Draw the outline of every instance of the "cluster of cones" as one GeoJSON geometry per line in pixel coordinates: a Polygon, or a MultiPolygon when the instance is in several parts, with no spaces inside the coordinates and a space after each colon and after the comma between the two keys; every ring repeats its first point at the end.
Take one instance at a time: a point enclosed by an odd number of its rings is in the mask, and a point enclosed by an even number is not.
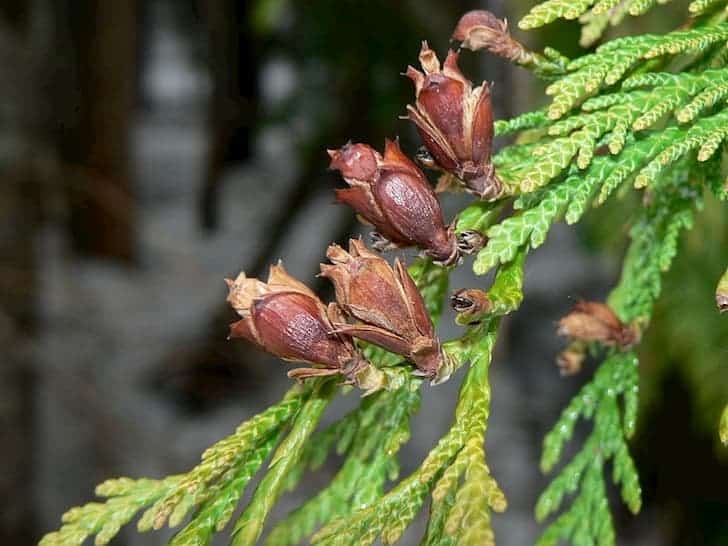
{"type": "Polygon", "coordinates": [[[271,267],[267,283],[241,274],[234,280],[228,280],[229,290],[228,301],[242,318],[231,325],[231,337],[242,337],[254,343],[264,350],[285,360],[309,363],[311,367],[293,369],[288,376],[300,379],[316,376],[342,375],[350,382],[366,390],[377,389],[378,375],[353,342],[353,337],[378,345],[411,361],[420,375],[435,379],[445,363],[445,356],[422,298],[413,280],[398,258],[393,267],[379,255],[369,250],[361,240],[351,240],[348,252],[337,245],[331,245],[326,253],[331,263],[321,265],[321,274],[333,283],[337,301],[326,305],[305,285],[288,274],[280,264],[271,267]]]}
{"type": "MultiPolygon", "coordinates": [[[[400,259],[395,260],[394,267],[359,240],[351,240],[348,251],[334,244],[326,251],[331,263],[321,265],[321,275],[333,282],[337,301],[326,305],[304,284],[290,276],[280,264],[272,267],[267,283],[241,274],[234,280],[228,280],[228,301],[242,318],[231,325],[231,337],[242,337],[284,360],[307,363],[311,366],[292,370],[288,375],[297,379],[340,374],[350,382],[368,390],[375,386],[373,368],[354,343],[355,338],[377,345],[412,361],[417,373],[437,381],[449,366],[420,293],[400,259]]],[[[330,150],[331,168],[339,171],[349,187],[336,191],[337,200],[352,207],[361,220],[375,227],[372,247],[378,251],[415,246],[441,266],[457,264],[463,254],[475,252],[485,243],[483,235],[473,231],[455,233],[455,222],[446,225],[437,196],[420,167],[406,156],[396,141],[387,140],[383,155],[367,144],[350,143],[337,150],[330,150]]],[[[406,109],[422,137],[424,148],[417,156],[421,165],[443,172],[438,189],[461,188],[487,201],[499,198],[504,190],[491,162],[493,122],[489,85],[485,82],[475,88],[457,67],[458,54],[450,50],[442,67],[434,51],[424,42],[419,56],[422,72],[410,66],[405,73],[415,84],[416,103],[406,109]]],[[[487,12],[473,12],[465,15],[454,36],[462,41],[474,33],[467,30],[489,25],[503,33],[506,25],[487,12]]]]}
{"type": "MultiPolygon", "coordinates": [[[[349,188],[336,190],[337,200],[352,207],[362,221],[374,227],[372,248],[379,252],[396,248],[416,247],[443,268],[459,263],[463,255],[476,252],[487,242],[483,234],[471,230],[456,232],[456,219],[446,225],[436,192],[447,190],[464,190],[489,202],[503,197],[506,191],[491,161],[494,128],[489,84],[485,82],[476,87],[458,70],[458,53],[450,49],[442,66],[435,52],[424,41],[419,56],[422,71],[409,66],[405,74],[414,82],[416,101],[407,107],[407,118],[414,122],[423,142],[416,161],[422,166],[442,173],[434,190],[420,167],[404,153],[396,141],[386,140],[383,155],[365,143],[349,143],[336,150],[328,150],[332,169],[339,171],[349,188]]],[[[280,264],[272,267],[267,283],[241,274],[234,280],[227,280],[229,289],[228,301],[242,318],[231,325],[231,337],[242,337],[284,360],[307,363],[311,366],[289,371],[289,376],[299,379],[316,376],[340,375],[365,390],[375,390],[381,381],[381,373],[364,358],[353,338],[375,344],[412,362],[417,373],[435,381],[444,380],[450,367],[418,288],[399,258],[393,266],[358,240],[350,240],[349,251],[332,244],[326,252],[331,264],[321,264],[321,275],[333,282],[337,301],[326,305],[304,284],[290,276],[280,264]]],[[[485,11],[474,11],[463,15],[452,37],[468,49],[484,49],[512,60],[518,60],[526,50],[508,34],[506,23],[485,11]]],[[[577,339],[604,341],[623,347],[632,343],[629,332],[605,306],[583,304],[577,311],[580,319],[564,319],[559,332],[577,339]]],[[[476,320],[490,309],[487,295],[478,289],[459,290],[451,299],[455,310],[469,321],[476,320]]],[[[574,352],[566,354],[574,362],[574,352]]]]}

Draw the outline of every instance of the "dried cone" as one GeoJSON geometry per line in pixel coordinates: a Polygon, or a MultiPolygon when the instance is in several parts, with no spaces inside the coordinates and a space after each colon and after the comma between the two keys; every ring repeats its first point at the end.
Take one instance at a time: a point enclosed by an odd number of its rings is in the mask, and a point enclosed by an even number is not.
{"type": "Polygon", "coordinates": [[[242,319],[230,325],[230,338],[246,338],[263,350],[287,361],[311,363],[312,367],[294,369],[288,373],[289,377],[300,379],[309,377],[342,374],[357,384],[368,368],[372,368],[355,347],[350,337],[341,333],[334,333],[333,322],[341,322],[342,318],[335,304],[326,307],[308,287],[289,275],[280,264],[270,268],[269,278],[266,283],[254,278],[247,278],[243,272],[234,280],[226,279],[229,289],[227,300],[242,319]]]}
{"type": "Polygon", "coordinates": [[[368,250],[361,240],[350,240],[349,252],[335,244],[328,247],[327,256],[333,265],[321,264],[321,275],[331,280],[334,284],[337,300],[343,311],[361,324],[337,324],[337,331],[380,346],[413,362],[421,374],[428,377],[443,379],[442,370],[445,364],[445,358],[439,341],[435,335],[434,326],[414,282],[401,262],[397,258],[394,269],[380,256],[368,250]]]}
{"type": "Polygon", "coordinates": [[[337,200],[352,207],[363,221],[372,225],[376,228],[374,248],[378,250],[416,246],[440,264],[451,265],[459,259],[461,250],[466,251],[474,245],[465,240],[459,245],[454,230],[454,225],[446,226],[438,199],[423,173],[401,150],[397,142],[386,139],[384,157],[367,144],[348,144],[337,150],[328,150],[331,160],[330,168],[340,171],[350,188],[336,190],[337,200]]]}
{"type": "Polygon", "coordinates": [[[408,105],[408,118],[414,122],[434,162],[433,166],[454,176],[464,184],[466,190],[486,200],[493,200],[499,197],[503,190],[503,185],[496,175],[491,159],[491,151],[493,136],[493,118],[489,85],[485,82],[474,89],[470,81],[463,76],[457,65],[458,54],[450,50],[442,68],[435,54],[424,41],[419,57],[424,73],[409,66],[406,74],[415,84],[416,106],[408,105]]]}
{"type": "Polygon", "coordinates": [[[559,335],[586,342],[599,342],[604,345],[617,347],[622,350],[626,349],[634,345],[639,339],[639,334],[635,327],[623,324],[611,308],[605,304],[597,302],[579,301],[574,307],[571,312],[560,320],[557,332],[559,335]]]}

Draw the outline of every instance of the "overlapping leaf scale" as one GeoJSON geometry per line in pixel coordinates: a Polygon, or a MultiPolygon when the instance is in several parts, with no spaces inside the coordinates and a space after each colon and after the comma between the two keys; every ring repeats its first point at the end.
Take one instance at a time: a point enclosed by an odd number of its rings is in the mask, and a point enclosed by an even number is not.
{"type": "Polygon", "coordinates": [[[595,3],[596,0],[547,0],[531,8],[529,13],[520,20],[518,24],[519,28],[524,29],[533,29],[547,24],[559,18],[570,19],[576,19],[595,3]]]}

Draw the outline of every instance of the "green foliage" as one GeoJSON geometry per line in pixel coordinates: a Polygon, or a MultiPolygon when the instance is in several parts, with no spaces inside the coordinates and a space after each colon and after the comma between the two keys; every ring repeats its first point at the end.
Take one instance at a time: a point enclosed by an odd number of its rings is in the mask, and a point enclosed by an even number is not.
{"type": "Polygon", "coordinates": [[[725,41],[728,36],[728,24],[724,24],[677,31],[663,35],[646,35],[616,39],[601,46],[593,53],[581,57],[571,62],[567,67],[567,74],[549,86],[545,92],[554,98],[548,110],[549,119],[559,119],[586,99],[607,87],[617,84],[631,71],[635,71],[644,66],[646,62],[662,57],[671,57],[680,54],[705,52],[714,44],[725,41]]]}
{"type": "Polygon", "coordinates": [[[564,445],[572,436],[577,421],[581,418],[594,421],[594,427],[580,450],[553,480],[539,498],[536,508],[536,518],[541,521],[559,510],[567,495],[576,495],[572,505],[548,527],[538,542],[540,546],[556,544],[560,540],[570,540],[574,544],[615,544],[615,535],[611,516],[609,512],[603,475],[605,463],[613,459],[613,480],[621,489],[621,497],[633,513],[639,512],[641,504],[641,491],[635,467],[625,442],[635,431],[638,390],[637,358],[633,353],[612,355],[599,367],[593,379],[574,397],[544,441],[541,469],[548,473],[560,459],[564,445]],[[622,396],[624,409],[620,411],[618,400],[622,396]]]}
{"type": "Polygon", "coordinates": [[[654,196],[652,204],[644,209],[641,216],[631,229],[630,236],[632,240],[623,264],[620,282],[607,300],[624,321],[639,321],[645,325],[652,313],[653,306],[660,294],[662,286],[661,275],[668,270],[677,251],[678,236],[681,229],[692,227],[694,206],[700,203],[698,196],[685,190],[677,182],[654,196]]]}
{"type": "MultiPolygon", "coordinates": [[[[611,516],[607,507],[606,487],[603,482],[604,464],[613,460],[613,481],[621,487],[622,498],[633,513],[638,512],[642,503],[638,477],[625,441],[634,433],[638,406],[637,357],[632,353],[610,355],[596,372],[594,377],[571,402],[545,440],[541,466],[544,472],[550,471],[560,458],[565,443],[570,439],[579,418],[593,419],[594,426],[582,449],[561,471],[542,494],[536,508],[536,518],[542,520],[559,509],[566,495],[576,494],[573,504],[546,529],[539,542],[540,546],[556,544],[560,540],[569,540],[574,544],[615,544],[615,535],[611,516]],[[617,399],[620,395],[624,398],[621,412],[617,399]]],[[[662,191],[644,211],[630,232],[632,242],[625,258],[620,282],[609,298],[609,303],[622,320],[646,326],[655,302],[661,293],[661,274],[668,269],[675,254],[679,231],[691,225],[695,196],[678,192],[680,178],[676,176],[672,185],[666,184],[662,191]]]]}
{"type": "MultiPolygon", "coordinates": [[[[664,397],[662,390],[667,377],[679,377],[690,390],[693,408],[692,427],[712,435],[726,401],[728,389],[728,376],[725,372],[724,346],[728,331],[728,323],[723,316],[718,315],[713,293],[716,280],[724,273],[728,233],[724,210],[725,204],[715,199],[708,192],[703,209],[694,214],[694,227],[682,237],[680,249],[668,271],[661,276],[662,294],[655,304],[649,328],[641,344],[640,363],[650,372],[643,377],[641,388],[641,406],[655,406],[664,397]]],[[[596,234],[613,225],[611,218],[622,215],[616,205],[601,210],[589,220],[589,231],[596,234]]],[[[659,279],[659,273],[655,271],[651,277],[659,279]]],[[[641,266],[635,262],[635,270],[641,266]]]]}
{"type": "Polygon", "coordinates": [[[45,535],[38,546],[58,546],[82,544],[88,536],[96,535],[95,544],[101,546],[108,544],[119,531],[122,526],[126,524],[142,509],[154,503],[165,496],[178,485],[182,478],[181,476],[171,476],[161,480],[157,480],[120,478],[109,480],[97,486],[96,495],[110,499],[103,503],[90,503],[80,507],[71,508],[62,517],[63,525],[60,530],[45,535]]]}
{"type": "Polygon", "coordinates": [[[727,404],[723,411],[721,416],[719,428],[720,438],[721,442],[728,447],[728,406],[727,404]]]}
{"type": "Polygon", "coordinates": [[[466,350],[471,362],[471,368],[463,386],[459,404],[456,414],[456,423],[468,419],[459,453],[446,467],[440,470],[440,477],[435,484],[432,493],[432,499],[430,523],[424,540],[424,544],[442,544],[485,545],[494,544],[494,536],[490,523],[490,511],[502,512],[506,507],[506,499],[487,468],[483,448],[489,412],[490,388],[487,378],[487,368],[489,364],[499,322],[497,318],[490,321],[484,335],[474,331],[471,335],[480,337],[480,341],[470,343],[466,350]]]}
{"type": "MultiPolygon", "coordinates": [[[[498,323],[495,320],[486,327],[480,326],[467,341],[463,341],[458,351],[460,357],[473,360],[468,374],[462,386],[453,428],[440,441],[414,473],[402,481],[374,504],[354,512],[349,516],[335,520],[314,535],[312,542],[316,544],[371,544],[380,536],[384,544],[392,544],[399,538],[424,502],[427,494],[448,466],[453,465],[468,443],[473,444],[463,464],[466,479],[458,494],[463,502],[458,509],[466,511],[461,515],[449,511],[447,518],[468,517],[474,527],[467,532],[463,544],[479,544],[471,541],[492,533],[487,515],[487,508],[504,509],[505,501],[492,478],[478,483],[476,489],[483,487],[488,496],[480,496],[473,489],[472,476],[489,476],[481,456],[489,408],[489,386],[487,380],[487,372],[498,323]],[[471,478],[470,484],[467,479],[469,474],[471,478]]],[[[462,526],[444,524],[443,533],[456,534],[463,531],[462,526]]]]}
{"type": "Polygon", "coordinates": [[[147,508],[138,523],[139,531],[159,529],[168,521],[171,528],[180,525],[190,511],[199,508],[189,525],[183,530],[182,535],[189,538],[186,544],[206,544],[213,529],[222,529],[230,518],[244,487],[257,471],[274,446],[281,431],[297,414],[309,394],[310,388],[296,387],[290,390],[282,401],[242,424],[233,434],[213,445],[203,453],[202,462],[188,473],[159,480],[132,480],[125,478],[105,482],[97,488],[97,494],[109,499],[105,504],[93,503],[69,510],[63,517],[64,526],[57,532],[46,535],[41,542],[41,546],[50,546],[82,543],[88,535],[96,535],[96,544],[100,546],[108,543],[118,532],[121,526],[127,523],[143,508],[147,508]]]}
{"type": "Polygon", "coordinates": [[[695,0],[690,3],[688,8],[691,14],[697,15],[701,15],[714,9],[720,8],[725,4],[725,0],[695,0]]]}
{"type": "MultiPolygon", "coordinates": [[[[594,420],[594,427],[581,451],[566,465],[541,496],[536,509],[537,519],[542,520],[559,509],[566,495],[576,494],[572,505],[546,529],[539,544],[555,544],[560,540],[571,540],[573,544],[615,544],[615,537],[602,477],[605,463],[613,459],[614,481],[622,485],[622,497],[634,513],[640,508],[640,487],[634,466],[625,442],[634,430],[637,408],[637,361],[635,356],[617,354],[608,358],[564,412],[552,431],[545,439],[542,467],[547,472],[558,462],[564,443],[571,437],[575,424],[580,417],[594,420]],[[624,396],[624,410],[620,412],[617,396],[624,396]]],[[[488,229],[489,242],[476,259],[474,268],[477,273],[483,273],[498,263],[508,263],[517,253],[542,245],[553,222],[565,217],[568,223],[578,221],[590,201],[599,193],[598,202],[603,202],[612,191],[630,177],[637,178],[635,171],[659,150],[668,148],[679,136],[680,129],[672,127],[638,140],[633,134],[626,137],[627,145],[617,161],[611,156],[596,156],[582,173],[572,166],[569,175],[533,193],[523,195],[516,200],[515,208],[523,211],[488,229]]],[[[658,189],[650,198],[651,202],[635,220],[630,233],[632,241],[623,266],[622,279],[610,298],[610,303],[623,320],[645,325],[661,290],[661,274],[669,268],[677,249],[678,236],[682,229],[691,227],[695,205],[700,203],[699,194],[688,184],[691,165],[677,157],[663,170],[658,189]]],[[[572,123],[571,130],[585,123],[583,118],[572,123]]],[[[552,125],[552,132],[562,130],[552,125]]]]}
{"type": "Polygon", "coordinates": [[[267,516],[281,493],[288,474],[296,465],[308,439],[315,428],[323,412],[334,393],[331,382],[318,385],[297,416],[285,440],[278,446],[268,466],[268,472],[257,487],[252,499],[236,523],[233,530],[233,538],[231,544],[235,546],[243,546],[255,544],[262,532],[267,516]]]}
{"type": "Polygon", "coordinates": [[[418,409],[420,401],[419,380],[413,380],[406,387],[393,392],[381,391],[369,397],[346,418],[336,423],[319,438],[313,437],[308,445],[310,453],[304,455],[301,467],[309,465],[315,467],[321,464],[332,442],[336,441],[336,451],[340,454],[348,453],[344,463],[329,485],[276,525],[266,541],[267,546],[280,546],[298,543],[313,532],[320,525],[349,514],[354,507],[368,505],[382,496],[385,480],[395,480],[398,474],[398,466],[395,456],[399,449],[409,438],[409,419],[418,409]]]}
{"type": "MultiPolygon", "coordinates": [[[[503,135],[520,130],[530,130],[525,139],[498,152],[494,159],[500,173],[520,197],[514,202],[518,213],[487,229],[489,243],[477,256],[474,269],[480,275],[498,264],[512,260],[518,250],[526,247],[535,248],[543,244],[552,223],[563,220],[570,224],[578,222],[591,204],[603,204],[614,191],[630,181],[638,188],[656,189],[671,177],[665,172],[685,159],[695,171],[711,171],[699,165],[715,157],[728,133],[728,110],[722,109],[728,88],[728,70],[722,67],[704,69],[699,60],[710,60],[710,67],[725,61],[709,49],[711,45],[728,37],[728,24],[715,24],[660,36],[650,35],[617,39],[568,64],[566,75],[549,85],[546,92],[554,97],[550,107],[495,124],[496,134],[503,135]],[[703,57],[693,60],[694,70],[677,73],[647,71],[649,59],[686,52],[703,53],[703,57]]],[[[566,13],[566,9],[579,11],[580,2],[548,2],[532,13],[566,13]]],[[[725,195],[718,167],[706,182],[721,198],[725,195]]]]}
{"type": "MultiPolygon", "coordinates": [[[[516,195],[513,214],[488,228],[488,243],[475,259],[474,272],[481,274],[543,244],[554,221],[578,222],[590,204],[600,205],[618,190],[620,195],[628,191],[630,182],[635,189],[648,188],[643,208],[631,223],[630,237],[632,241],[624,261],[621,279],[608,301],[622,319],[644,330],[662,289],[662,275],[668,271],[677,252],[680,232],[693,226],[695,208],[702,208],[701,189],[705,188],[724,200],[725,190],[720,167],[723,143],[728,126],[724,104],[726,93],[723,45],[728,27],[720,22],[659,36],[649,35],[617,39],[566,65],[566,75],[546,88],[554,100],[547,109],[529,113],[496,125],[497,135],[526,130],[517,142],[498,153],[493,161],[516,195]],[[688,53],[692,55],[679,73],[652,71],[669,65],[666,58],[688,53]]],[[[554,479],[539,500],[535,513],[540,521],[559,510],[571,494],[574,501],[547,527],[538,544],[548,545],[567,540],[574,544],[614,544],[616,539],[607,503],[604,464],[612,460],[614,481],[622,486],[622,498],[633,512],[640,510],[640,485],[626,442],[634,429],[638,404],[637,360],[633,353],[609,355],[591,380],[574,399],[545,440],[542,467],[546,473],[558,462],[563,446],[570,439],[578,418],[594,420],[594,426],[583,447],[554,479]],[[621,410],[617,397],[624,397],[621,410]]],[[[536,26],[558,17],[575,18],[594,2],[547,2],[527,16],[526,26],[536,26]]],[[[632,4],[633,11],[649,6],[632,4]]]]}

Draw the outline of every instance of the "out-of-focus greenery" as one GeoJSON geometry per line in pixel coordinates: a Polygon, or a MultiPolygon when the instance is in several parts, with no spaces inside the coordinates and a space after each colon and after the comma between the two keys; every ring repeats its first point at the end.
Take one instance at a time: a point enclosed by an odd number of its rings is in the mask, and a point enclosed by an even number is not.
{"type": "MultiPolygon", "coordinates": [[[[663,277],[663,294],[656,304],[650,328],[646,332],[640,352],[642,404],[650,407],[661,395],[661,385],[666,376],[677,372],[690,387],[696,406],[694,414],[697,426],[704,431],[713,433],[726,400],[728,389],[728,373],[725,368],[728,357],[728,319],[717,314],[714,295],[716,281],[721,275],[728,261],[728,222],[725,215],[725,204],[707,194],[704,209],[696,217],[694,226],[683,238],[672,268],[663,277]]],[[[623,232],[614,229],[627,210],[633,210],[641,205],[636,195],[628,194],[590,214],[585,224],[585,242],[595,252],[607,251],[617,258],[624,252],[623,232]]]]}

